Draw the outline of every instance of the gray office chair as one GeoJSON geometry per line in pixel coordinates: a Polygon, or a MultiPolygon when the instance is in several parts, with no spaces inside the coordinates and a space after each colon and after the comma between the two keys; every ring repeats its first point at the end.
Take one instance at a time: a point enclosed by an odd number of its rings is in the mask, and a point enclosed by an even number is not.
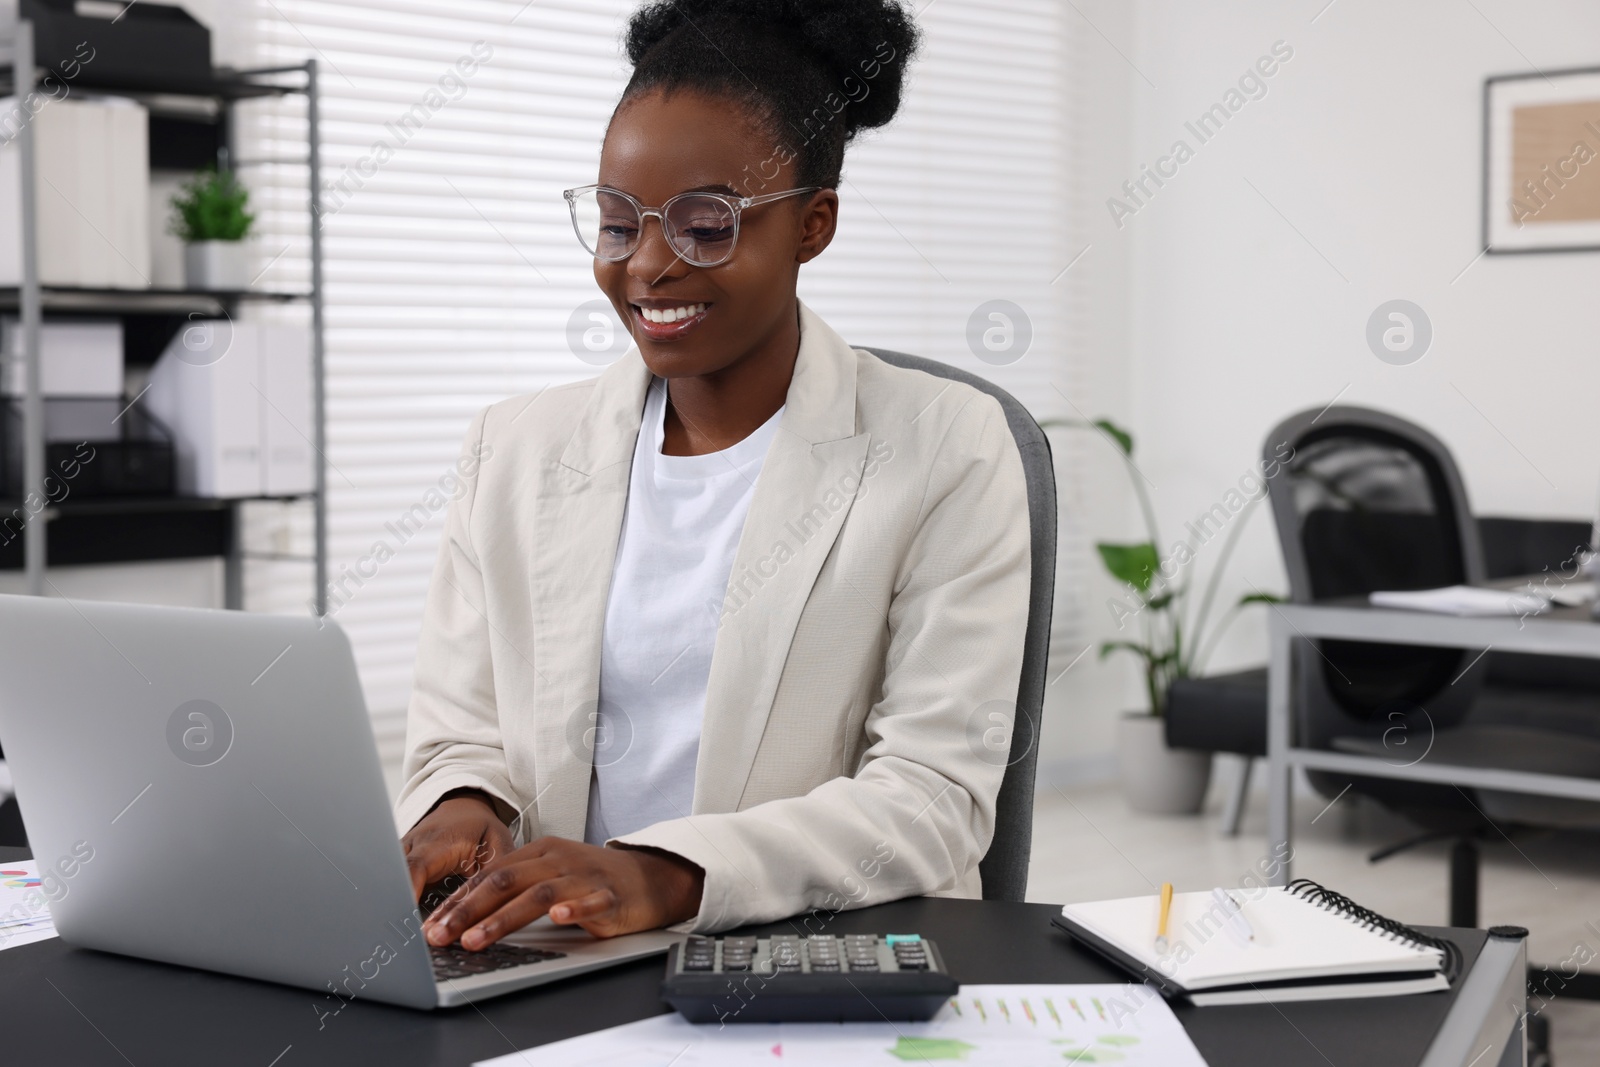
{"type": "Polygon", "coordinates": [[[984,900],[1024,901],[1031,851],[1034,791],[1050,635],[1056,559],[1057,501],[1051,449],[1046,435],[1023,405],[993,382],[932,359],[858,345],[892,365],[968,384],[998,399],[1020,452],[1027,487],[1031,541],[1031,583],[1028,621],[1009,764],[998,796],[994,838],[980,866],[984,900]]]}

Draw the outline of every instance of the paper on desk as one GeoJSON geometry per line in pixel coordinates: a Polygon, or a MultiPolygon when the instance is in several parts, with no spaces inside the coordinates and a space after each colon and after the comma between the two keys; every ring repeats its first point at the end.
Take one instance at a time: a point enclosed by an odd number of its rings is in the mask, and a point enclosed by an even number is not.
{"type": "Polygon", "coordinates": [[[0,950],[34,942],[56,936],[36,861],[13,861],[0,863],[0,950]]]}
{"type": "Polygon", "coordinates": [[[52,924],[36,927],[9,927],[0,929],[0,950],[13,948],[32,943],[57,937],[58,935],[52,924]]]}
{"type": "Polygon", "coordinates": [[[1544,596],[1524,590],[1505,590],[1457,585],[1435,589],[1392,591],[1375,591],[1369,594],[1369,602],[1376,607],[1396,608],[1462,616],[1518,616],[1542,613],[1550,608],[1550,600],[1544,596]]]}
{"type": "Polygon", "coordinates": [[[475,1067],[564,1067],[576,1063],[621,1067],[704,1067],[766,1064],[772,1067],[846,1067],[859,1063],[891,1067],[897,1063],[958,1062],[969,1067],[1019,1067],[1116,1062],[1124,1067],[1206,1067],[1202,1058],[1165,1002],[1146,986],[1115,984],[1094,985],[968,985],[928,1023],[689,1024],[673,1013],[486,1061],[475,1067]]]}

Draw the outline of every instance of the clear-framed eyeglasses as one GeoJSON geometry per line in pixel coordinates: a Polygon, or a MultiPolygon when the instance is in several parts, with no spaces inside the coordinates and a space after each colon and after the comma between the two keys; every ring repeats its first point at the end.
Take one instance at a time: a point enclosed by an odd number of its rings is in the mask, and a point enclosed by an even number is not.
{"type": "Polygon", "coordinates": [[[616,263],[630,256],[639,246],[646,216],[654,216],[660,221],[669,246],[680,259],[695,267],[713,267],[729,261],[737,243],[741,213],[746,209],[791,197],[815,192],[824,187],[803,187],[746,198],[714,192],[689,191],[675,195],[658,208],[647,207],[628,194],[601,184],[564,190],[578,240],[596,259],[616,263]]]}

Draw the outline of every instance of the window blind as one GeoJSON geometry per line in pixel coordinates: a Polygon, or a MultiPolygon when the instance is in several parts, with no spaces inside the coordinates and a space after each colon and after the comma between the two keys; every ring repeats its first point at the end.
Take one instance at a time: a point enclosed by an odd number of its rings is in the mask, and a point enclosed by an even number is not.
{"type": "MultiPolygon", "coordinates": [[[[249,0],[236,8],[251,62],[272,65],[316,56],[321,63],[330,538],[333,614],[352,637],[382,754],[391,769],[401,754],[415,640],[444,515],[438,501],[470,417],[490,401],[597,374],[596,356],[568,345],[569,323],[601,296],[571,231],[560,189],[595,180],[601,133],[628,75],[619,37],[634,0],[249,0]]],[[[850,341],[929,356],[986,375],[1012,391],[1040,417],[1063,413],[1076,384],[1067,336],[1068,286],[1061,273],[1075,252],[1061,200],[1068,114],[1062,62],[1066,19],[1053,0],[936,0],[918,15],[926,37],[901,114],[889,128],[866,135],[847,155],[839,234],[831,249],[802,272],[801,296],[850,341]]],[[[304,167],[283,160],[303,152],[304,109],[292,100],[254,105],[240,127],[238,151],[259,205],[263,285],[305,285],[309,276],[304,167]]],[[[303,610],[311,589],[302,564],[252,567],[246,602],[257,610],[303,610]]],[[[308,542],[306,513],[265,508],[251,521],[250,539],[281,555],[308,542]]],[[[1070,611],[1057,617],[1057,648],[1071,645],[1075,622],[1070,611]]],[[[1058,435],[1058,472],[1072,465],[1076,446],[1058,435]]],[[[1073,582],[1064,555],[1061,585],[1073,582]]]]}

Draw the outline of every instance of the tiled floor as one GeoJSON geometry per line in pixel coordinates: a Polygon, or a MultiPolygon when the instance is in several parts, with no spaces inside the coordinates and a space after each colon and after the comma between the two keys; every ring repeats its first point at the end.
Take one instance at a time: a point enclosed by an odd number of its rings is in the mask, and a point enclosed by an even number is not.
{"type": "MultiPolygon", "coordinates": [[[[1240,836],[1226,839],[1218,828],[1222,786],[1231,784],[1233,767],[1220,765],[1206,814],[1197,818],[1154,817],[1131,813],[1113,784],[1060,788],[1039,782],[1029,900],[1063,902],[1149,893],[1165,879],[1185,890],[1237,884],[1265,855],[1265,796],[1254,796],[1240,836]]],[[[1370,851],[1415,834],[1408,824],[1348,794],[1324,812],[1326,801],[1308,795],[1296,800],[1294,874],[1315,879],[1384,914],[1409,923],[1444,924],[1447,918],[1447,844],[1429,844],[1372,865],[1365,858],[1370,851]]],[[[1530,960],[1550,965],[1569,959],[1580,944],[1596,957],[1587,969],[1600,972],[1600,937],[1586,923],[1600,930],[1600,834],[1564,832],[1503,837],[1483,844],[1482,924],[1508,923],[1530,928],[1530,960]]],[[[1556,1067],[1600,1064],[1600,1005],[1555,997],[1542,1012],[1552,1025],[1556,1067]]]]}

